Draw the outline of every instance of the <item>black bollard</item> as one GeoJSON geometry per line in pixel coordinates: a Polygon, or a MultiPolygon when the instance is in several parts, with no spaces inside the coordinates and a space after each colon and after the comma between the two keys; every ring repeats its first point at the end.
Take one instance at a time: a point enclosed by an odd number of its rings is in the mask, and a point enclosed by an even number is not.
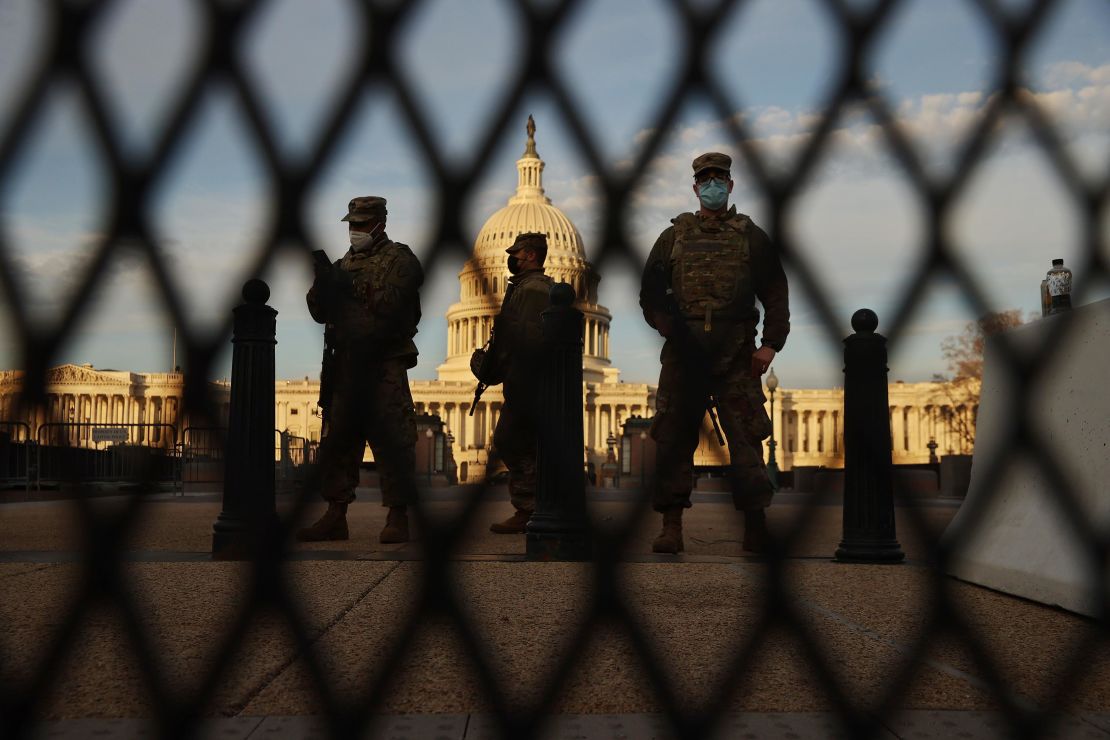
{"type": "Polygon", "coordinates": [[[554,561],[578,561],[590,559],[592,550],[586,526],[585,485],[583,464],[582,333],[583,315],[572,304],[576,295],[568,283],[558,283],[551,288],[550,305],[542,314],[542,326],[546,357],[540,402],[540,427],[538,436],[536,509],[527,526],[527,558],[531,560],[554,561]]]}
{"type": "Polygon", "coordinates": [[[878,316],[870,309],[861,309],[852,316],[852,326],[856,333],[845,339],[844,435],[845,469],[843,516],[843,538],[836,552],[836,560],[843,562],[898,563],[904,561],[904,554],[896,538],[892,478],[892,449],[888,399],[886,338],[874,332],[878,325],[878,316]]]}
{"type": "Polygon", "coordinates": [[[242,295],[245,302],[234,309],[233,350],[229,421],[225,444],[223,508],[213,527],[213,557],[217,559],[242,559],[252,557],[264,539],[276,532],[274,439],[276,310],[265,304],[270,294],[268,286],[262,280],[252,279],[243,285],[242,295]]]}

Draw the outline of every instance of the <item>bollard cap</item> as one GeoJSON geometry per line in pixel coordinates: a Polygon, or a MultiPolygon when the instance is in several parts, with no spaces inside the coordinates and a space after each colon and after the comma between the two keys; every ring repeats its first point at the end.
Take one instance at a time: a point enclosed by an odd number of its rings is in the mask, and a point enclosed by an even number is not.
{"type": "Polygon", "coordinates": [[[256,278],[247,281],[242,288],[242,296],[245,302],[253,304],[265,304],[270,295],[270,290],[267,284],[261,280],[256,278]]]}
{"type": "Polygon", "coordinates": [[[874,333],[878,325],[878,318],[876,313],[870,309],[864,308],[855,312],[852,317],[851,322],[852,327],[855,332],[861,334],[869,334],[874,333]]]}
{"type": "Polygon", "coordinates": [[[574,289],[569,283],[560,282],[554,284],[550,290],[550,302],[552,306],[566,307],[572,305],[576,296],[574,289]]]}

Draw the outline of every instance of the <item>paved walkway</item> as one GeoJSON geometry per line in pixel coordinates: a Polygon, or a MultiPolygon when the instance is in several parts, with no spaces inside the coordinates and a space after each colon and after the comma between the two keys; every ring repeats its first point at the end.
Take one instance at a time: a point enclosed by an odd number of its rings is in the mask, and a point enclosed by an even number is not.
{"type": "MultiPolygon", "coordinates": [[[[804,496],[779,495],[769,514],[773,533],[792,536],[782,587],[794,609],[763,622],[768,602],[767,565],[739,548],[743,523],[723,497],[702,493],[686,518],[686,554],[676,557],[650,554],[658,516],[641,510],[627,495],[593,497],[591,512],[600,529],[637,522],[620,566],[620,591],[675,696],[691,711],[706,704],[741,657],[745,662],[728,697],[722,737],[824,737],[833,705],[797,632],[802,628],[818,647],[820,662],[857,707],[879,707],[897,674],[913,659],[914,677],[896,703],[905,711],[883,725],[892,737],[1001,736],[1006,725],[988,713],[998,706],[985,676],[997,672],[1016,701],[1028,707],[1060,707],[1055,693],[1075,666],[1085,672],[1069,689],[1058,737],[1106,737],[1110,732],[1110,661],[1095,624],[1072,614],[945,578],[929,567],[929,547],[955,513],[955,502],[936,500],[897,510],[899,535],[909,561],[903,566],[841,565],[829,560],[840,539],[840,507],[800,505],[804,496]],[[971,632],[924,636],[938,592],[947,595],[971,632]],[[991,657],[989,667],[966,641],[969,636],[991,657]]],[[[337,701],[357,706],[374,685],[384,689],[377,710],[383,723],[370,737],[488,737],[491,705],[453,620],[414,612],[426,572],[419,544],[377,545],[384,510],[361,493],[350,513],[351,541],[299,545],[283,571],[309,651],[292,634],[287,613],[268,611],[254,616],[207,708],[212,736],[261,738],[310,737],[322,732],[315,669],[337,701]],[[415,629],[395,672],[382,683],[381,666],[412,625],[415,629]]],[[[221,506],[211,496],[159,496],[146,503],[129,539],[124,570],[141,636],[110,605],[84,612],[50,695],[40,708],[45,737],[140,736],[151,707],[148,677],[134,656],[136,636],[156,655],[160,686],[190,696],[215,658],[229,651],[220,639],[248,603],[250,565],[210,561],[211,526],[221,506]]],[[[508,705],[530,707],[544,694],[542,679],[554,664],[573,651],[577,661],[553,708],[550,737],[663,737],[658,696],[644,673],[636,644],[624,621],[608,619],[583,627],[598,587],[590,564],[524,562],[522,537],[488,534],[487,523],[508,513],[508,503],[496,497],[478,508],[450,569],[453,594],[508,705]]],[[[0,637],[6,681],[25,682],[34,676],[71,611],[73,596],[82,581],[82,518],[72,501],[0,504],[0,618],[7,627],[0,637]]],[[[427,504],[430,517],[457,517],[460,508],[447,491],[427,504]]],[[[114,516],[125,499],[106,497],[91,503],[98,516],[114,516]]]]}
{"type": "MultiPolygon", "coordinates": [[[[959,738],[1005,738],[1011,736],[1004,718],[996,714],[972,711],[906,711],[881,726],[876,738],[916,740],[959,738]]],[[[500,737],[491,716],[476,714],[377,716],[361,737],[367,740],[414,740],[433,737],[437,740],[493,740],[500,737]]],[[[556,715],[540,733],[543,740],[661,740],[675,737],[663,715],[626,714],[622,715],[556,715]]],[[[723,717],[714,737],[777,740],[847,737],[831,713],[748,713],[723,717]]],[[[198,736],[204,740],[324,740],[332,736],[327,725],[320,718],[291,716],[242,717],[206,720],[198,736]]],[[[41,737],[56,740],[85,740],[92,737],[108,740],[138,740],[158,737],[157,728],[143,719],[112,719],[108,720],[72,720],[47,723],[41,730],[41,737]]],[[[1061,716],[1047,729],[1047,737],[1073,740],[1110,738],[1110,714],[1087,713],[1076,716],[1061,716]]]]}

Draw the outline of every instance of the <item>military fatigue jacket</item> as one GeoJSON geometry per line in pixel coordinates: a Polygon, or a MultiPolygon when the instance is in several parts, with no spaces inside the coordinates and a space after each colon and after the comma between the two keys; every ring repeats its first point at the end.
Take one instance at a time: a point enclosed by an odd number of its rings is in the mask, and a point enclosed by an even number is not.
{"type": "Polygon", "coordinates": [[[494,341],[490,351],[497,376],[503,378],[506,386],[536,384],[538,380],[543,348],[541,314],[550,304],[549,294],[554,281],[541,268],[516,274],[511,277],[500,311],[494,322],[494,341]]]}
{"type": "Polygon", "coordinates": [[[656,328],[656,315],[669,313],[667,291],[671,290],[681,312],[692,332],[701,340],[712,334],[716,341],[705,341],[706,348],[715,356],[753,340],[760,315],[754,303],[757,298],[764,308],[762,344],[779,351],[784,346],[789,330],[788,286],[778,253],[765,233],[745,215],[737,212],[734,206],[719,216],[706,216],[699,213],[684,213],[672,220],[672,225],[660,234],[645,264],[640,295],[640,304],[648,324],[656,328]]]}
{"type": "Polygon", "coordinates": [[[419,261],[406,245],[391,241],[383,232],[377,239],[353,246],[333,266],[333,281],[316,280],[306,297],[311,316],[318,322],[334,324],[340,351],[346,349],[363,352],[374,360],[404,359],[409,367],[415,366],[418,352],[413,340],[421,316],[419,290],[423,282],[423,272],[419,261]]]}

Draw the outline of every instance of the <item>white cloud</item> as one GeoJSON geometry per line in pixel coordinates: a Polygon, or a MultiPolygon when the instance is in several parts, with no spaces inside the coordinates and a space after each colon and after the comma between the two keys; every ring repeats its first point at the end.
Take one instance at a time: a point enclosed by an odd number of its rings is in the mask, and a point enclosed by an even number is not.
{"type": "Polygon", "coordinates": [[[1110,84],[1110,64],[1106,64],[1095,67],[1076,61],[1061,61],[1048,66],[1044,76],[1046,85],[1054,88],[1092,85],[1103,85],[1110,84]]]}
{"type": "MultiPolygon", "coordinates": [[[[886,147],[882,130],[864,115],[848,115],[830,139],[831,146],[791,221],[803,253],[831,291],[835,309],[846,314],[865,302],[888,316],[919,256],[923,220],[914,195],[886,147]]],[[[1058,185],[1022,131],[1007,128],[954,220],[966,257],[1000,308],[1032,309],[1045,258],[1074,255],[1074,215],[1060,206],[1058,185]]],[[[254,251],[261,226],[268,222],[267,195],[262,188],[240,187],[237,195],[197,188],[180,191],[160,224],[165,254],[184,289],[191,314],[202,323],[222,320],[254,251]]],[[[736,151],[721,120],[690,120],[670,136],[627,205],[628,222],[639,253],[644,255],[671,217],[697,205],[689,187],[691,158],[706,150],[736,151]]],[[[1110,65],[1095,67],[1072,62],[1054,65],[1050,76],[1054,84],[1028,93],[1054,120],[1076,157],[1104,176],[1110,116],[1110,65]]],[[[978,121],[988,101],[981,91],[952,91],[896,102],[897,120],[935,172],[978,121]]],[[[81,229],[20,222],[19,242],[37,245],[18,262],[41,294],[74,281],[96,233],[81,229]]],[[[653,380],[655,366],[643,359],[653,355],[636,306],[636,280],[606,276],[601,293],[614,311],[614,360],[629,380],[653,380]]],[[[738,114],[756,136],[755,147],[775,167],[787,166],[819,122],[819,113],[768,106],[738,114]]],[[[312,226],[327,248],[338,251],[343,234],[333,206],[367,187],[363,164],[380,150],[360,148],[350,167],[339,166],[309,203],[312,226]]],[[[600,221],[601,197],[596,175],[564,175],[573,164],[564,158],[548,170],[547,193],[580,226],[592,255],[598,248],[590,232],[600,221]]],[[[434,196],[421,182],[391,182],[391,234],[420,248],[429,239],[434,196]]],[[[941,307],[919,317],[906,336],[923,379],[943,370],[937,352],[938,338],[973,317],[949,295],[941,307]]],[[[828,365],[819,325],[809,326],[804,298],[798,294],[796,335],[775,367],[804,383],[817,384],[830,373],[810,371],[816,364],[828,365]]],[[[453,300],[449,280],[429,280],[424,324],[420,338],[431,368],[442,358],[440,307],[453,300]]],[[[275,298],[284,322],[297,325],[308,336],[300,279],[291,271],[276,285],[275,298]]],[[[766,226],[766,206],[737,153],[735,203],[766,226]]],[[[500,179],[473,194],[470,209],[475,233],[486,217],[504,205],[508,193],[500,179]]],[[[137,262],[114,277],[112,289],[118,297],[148,278],[137,262]]],[[[125,319],[127,307],[123,303],[97,314],[97,324],[125,319]]],[[[643,129],[633,137],[639,147],[653,132],[643,129]]],[[[302,361],[283,339],[291,363],[302,361]]],[[[147,327],[159,331],[163,322],[150,318],[147,327]]],[[[141,325],[125,322],[118,326],[139,332],[141,325]]],[[[612,166],[631,166],[629,159],[612,166]]]]}

